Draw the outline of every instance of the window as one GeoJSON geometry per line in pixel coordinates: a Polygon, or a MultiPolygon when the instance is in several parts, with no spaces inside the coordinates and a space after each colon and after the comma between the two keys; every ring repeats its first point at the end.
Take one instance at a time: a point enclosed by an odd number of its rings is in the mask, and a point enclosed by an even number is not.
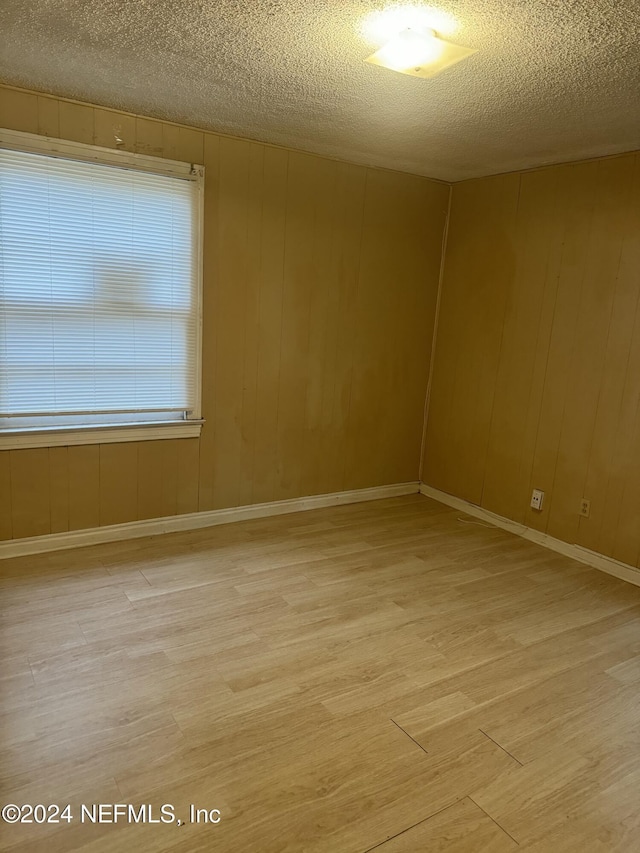
{"type": "Polygon", "coordinates": [[[201,233],[203,169],[197,166],[4,131],[0,132],[0,448],[198,435],[200,428],[201,233]]]}

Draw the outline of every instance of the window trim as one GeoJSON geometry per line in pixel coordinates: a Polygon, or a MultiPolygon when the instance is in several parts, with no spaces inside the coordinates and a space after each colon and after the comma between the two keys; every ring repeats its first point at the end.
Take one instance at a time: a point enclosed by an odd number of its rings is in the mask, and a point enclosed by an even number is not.
{"type": "Polygon", "coordinates": [[[51,447],[167,439],[199,437],[204,419],[185,419],[180,421],[154,422],[125,424],[116,426],[94,425],[83,426],[46,428],[42,429],[34,428],[12,431],[4,431],[0,437],[0,450],[51,447]]]}
{"type": "Polygon", "coordinates": [[[204,421],[201,414],[202,396],[202,331],[204,228],[204,165],[167,159],[13,130],[0,128],[0,148],[120,167],[180,178],[193,182],[196,187],[196,222],[193,234],[196,263],[196,361],[195,370],[196,400],[194,408],[187,418],[171,421],[105,425],[60,426],[34,427],[0,431],[0,450],[150,440],[199,437],[204,421]]]}

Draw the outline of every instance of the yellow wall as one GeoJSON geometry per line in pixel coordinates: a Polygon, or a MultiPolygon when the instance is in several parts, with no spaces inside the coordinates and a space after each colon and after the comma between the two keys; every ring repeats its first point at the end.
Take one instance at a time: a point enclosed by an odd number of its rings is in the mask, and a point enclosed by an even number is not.
{"type": "Polygon", "coordinates": [[[619,157],[464,182],[454,186],[422,477],[428,484],[570,543],[576,543],[636,566],[640,563],[640,152],[619,157]],[[547,496],[542,514],[528,508],[532,488],[543,488],[547,496]],[[578,517],[581,498],[591,500],[591,518],[578,517]]]}
{"type": "MultiPolygon", "coordinates": [[[[449,191],[447,185],[400,173],[371,169],[0,86],[0,126],[111,147],[117,132],[127,150],[206,164],[203,391],[204,426],[201,438],[0,452],[0,538],[22,537],[148,518],[412,480],[417,477],[422,411],[429,364],[441,244],[449,191]]],[[[422,477],[426,483],[529,526],[640,566],[640,153],[600,160],[464,182],[454,186],[422,477]],[[542,514],[527,506],[534,486],[547,492],[542,514]],[[578,517],[580,498],[591,499],[591,518],[578,517]]]]}
{"type": "Polygon", "coordinates": [[[422,416],[449,186],[406,174],[367,168],[7,88],[0,87],[0,126],[114,148],[116,131],[126,150],[206,164],[203,380],[203,412],[206,422],[200,439],[168,440],[0,452],[0,538],[16,538],[148,518],[414,480],[418,477],[422,416]]]}

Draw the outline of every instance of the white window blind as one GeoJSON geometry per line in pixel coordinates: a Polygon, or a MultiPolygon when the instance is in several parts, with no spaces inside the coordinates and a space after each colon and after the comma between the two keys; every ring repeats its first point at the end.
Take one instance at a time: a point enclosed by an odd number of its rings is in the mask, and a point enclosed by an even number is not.
{"type": "Polygon", "coordinates": [[[152,171],[0,148],[0,429],[43,423],[90,423],[198,417],[199,279],[199,200],[197,183],[186,176],[173,176],[152,171]]]}

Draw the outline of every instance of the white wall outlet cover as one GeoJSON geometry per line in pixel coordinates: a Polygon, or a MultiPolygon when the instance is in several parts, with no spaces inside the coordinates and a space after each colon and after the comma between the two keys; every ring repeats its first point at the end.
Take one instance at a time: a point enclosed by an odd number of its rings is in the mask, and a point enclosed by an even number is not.
{"type": "Polygon", "coordinates": [[[530,505],[533,509],[540,511],[542,509],[544,498],[544,491],[538,489],[534,489],[532,495],[530,505]]]}

